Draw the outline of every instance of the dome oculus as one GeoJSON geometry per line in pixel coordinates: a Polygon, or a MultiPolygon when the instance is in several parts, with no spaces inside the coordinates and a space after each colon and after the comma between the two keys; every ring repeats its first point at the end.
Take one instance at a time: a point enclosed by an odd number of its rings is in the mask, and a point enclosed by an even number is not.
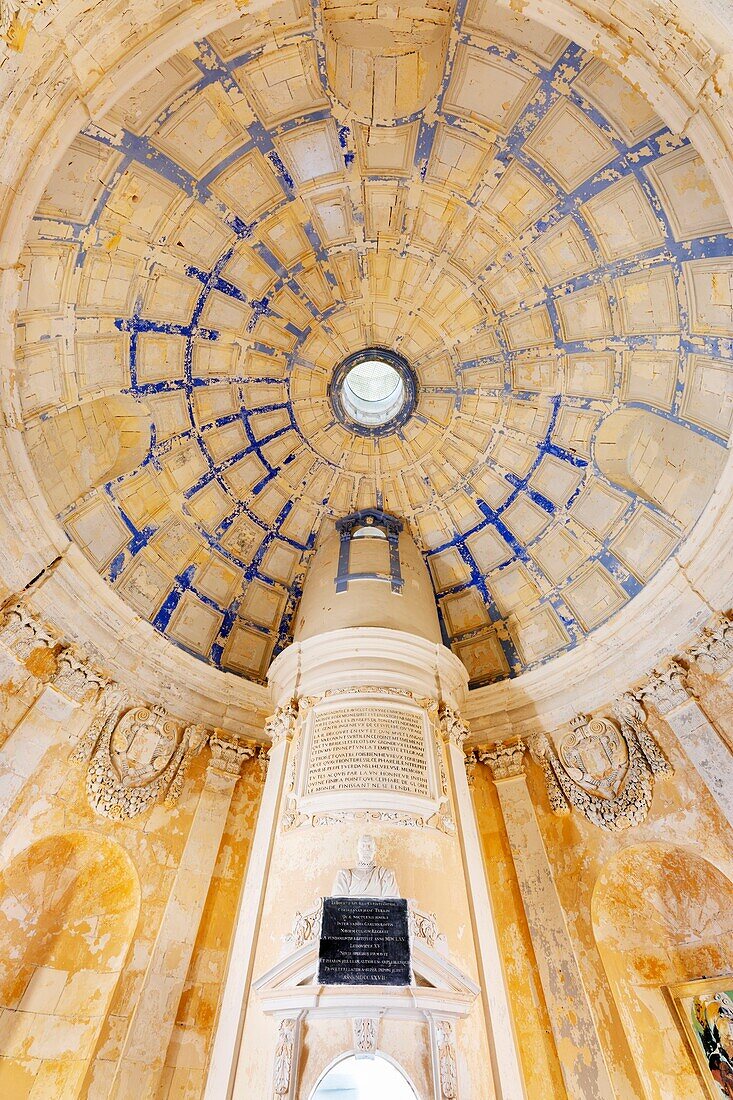
{"type": "Polygon", "coordinates": [[[394,431],[407,421],[415,406],[417,393],[416,378],[404,357],[393,351],[372,347],[356,353],[344,359],[335,372],[329,390],[332,405],[337,419],[356,434],[379,435],[394,431]]]}

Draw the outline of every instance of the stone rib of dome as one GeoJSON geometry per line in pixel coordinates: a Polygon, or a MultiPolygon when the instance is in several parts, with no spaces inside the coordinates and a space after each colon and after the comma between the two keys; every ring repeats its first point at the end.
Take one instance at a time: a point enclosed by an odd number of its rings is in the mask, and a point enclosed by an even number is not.
{"type": "Polygon", "coordinates": [[[221,667],[261,680],[273,654],[287,644],[309,554],[323,520],[377,504],[404,518],[428,562],[445,631],[476,683],[515,674],[564,652],[624,607],[678,547],[708,500],[724,463],[731,420],[730,226],[704,165],[688,141],[670,132],[639,95],[599,61],[541,27],[472,2],[447,53],[438,93],[426,107],[371,125],[358,104],[334,99],[308,8],[294,5],[279,25],[248,16],[165,63],[106,117],[75,139],[39,206],[24,258],[24,287],[17,327],[17,355],[26,443],[51,509],[102,575],[138,613],[174,642],[221,667]],[[416,412],[396,433],[379,438],[356,436],[335,420],[328,383],[343,358],[373,344],[404,354],[420,381],[416,412]]]}

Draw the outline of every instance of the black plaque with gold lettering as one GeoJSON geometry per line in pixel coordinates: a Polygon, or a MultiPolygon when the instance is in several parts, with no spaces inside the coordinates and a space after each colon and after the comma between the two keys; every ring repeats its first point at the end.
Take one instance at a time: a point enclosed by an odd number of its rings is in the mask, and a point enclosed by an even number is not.
{"type": "Polygon", "coordinates": [[[319,955],[318,980],[320,984],[371,985],[405,986],[411,983],[410,954],[407,901],[399,898],[353,897],[324,897],[319,955]]]}

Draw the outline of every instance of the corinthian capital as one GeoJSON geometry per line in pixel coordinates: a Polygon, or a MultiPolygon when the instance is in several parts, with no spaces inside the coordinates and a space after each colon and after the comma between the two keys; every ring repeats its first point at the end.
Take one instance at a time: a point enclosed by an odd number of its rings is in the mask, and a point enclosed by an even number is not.
{"type": "Polygon", "coordinates": [[[275,712],[266,720],[264,733],[270,738],[272,748],[285,739],[292,738],[298,713],[298,703],[295,699],[277,708],[275,712]]]}
{"type": "Polygon", "coordinates": [[[525,745],[519,738],[515,740],[499,743],[486,750],[479,750],[478,755],[482,763],[490,766],[494,780],[499,780],[517,777],[525,774],[524,761],[525,745]]]}
{"type": "Polygon", "coordinates": [[[68,649],[61,652],[58,658],[58,664],[57,671],[50,681],[53,687],[73,701],[80,703],[84,701],[91,691],[98,691],[106,686],[106,680],[90,666],[86,657],[68,649]]]}
{"type": "Polygon", "coordinates": [[[54,640],[20,602],[19,603],[5,610],[3,621],[0,627],[0,643],[14,655],[21,662],[25,661],[36,648],[43,647],[49,649],[53,647],[54,640]]]}
{"type": "Polygon", "coordinates": [[[652,703],[661,714],[665,715],[688,700],[690,694],[686,685],[686,671],[676,660],[670,660],[652,671],[646,683],[641,686],[639,693],[643,699],[652,703]]]}
{"type": "Polygon", "coordinates": [[[441,733],[444,740],[454,745],[462,750],[464,743],[470,732],[468,727],[458,712],[449,706],[441,703],[439,709],[439,717],[441,733]]]}
{"type": "Polygon", "coordinates": [[[733,622],[720,612],[703,630],[690,646],[688,651],[690,659],[694,661],[704,673],[711,675],[719,674],[727,671],[733,661],[733,622]]]}
{"type": "Polygon", "coordinates": [[[255,754],[256,745],[234,740],[227,740],[214,735],[208,740],[212,755],[208,766],[209,770],[232,776],[239,777],[243,764],[255,754]]]}

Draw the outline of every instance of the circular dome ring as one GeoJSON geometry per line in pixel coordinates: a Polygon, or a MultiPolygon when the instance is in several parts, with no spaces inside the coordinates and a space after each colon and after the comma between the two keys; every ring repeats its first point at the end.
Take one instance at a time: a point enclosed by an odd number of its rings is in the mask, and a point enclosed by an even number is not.
{"type": "Polygon", "coordinates": [[[395,432],[409,419],[417,403],[418,385],[416,375],[403,355],[389,349],[378,347],[369,347],[352,354],[343,360],[336,369],[329,385],[329,396],[336,419],[352,432],[365,436],[381,436],[395,432]]]}

